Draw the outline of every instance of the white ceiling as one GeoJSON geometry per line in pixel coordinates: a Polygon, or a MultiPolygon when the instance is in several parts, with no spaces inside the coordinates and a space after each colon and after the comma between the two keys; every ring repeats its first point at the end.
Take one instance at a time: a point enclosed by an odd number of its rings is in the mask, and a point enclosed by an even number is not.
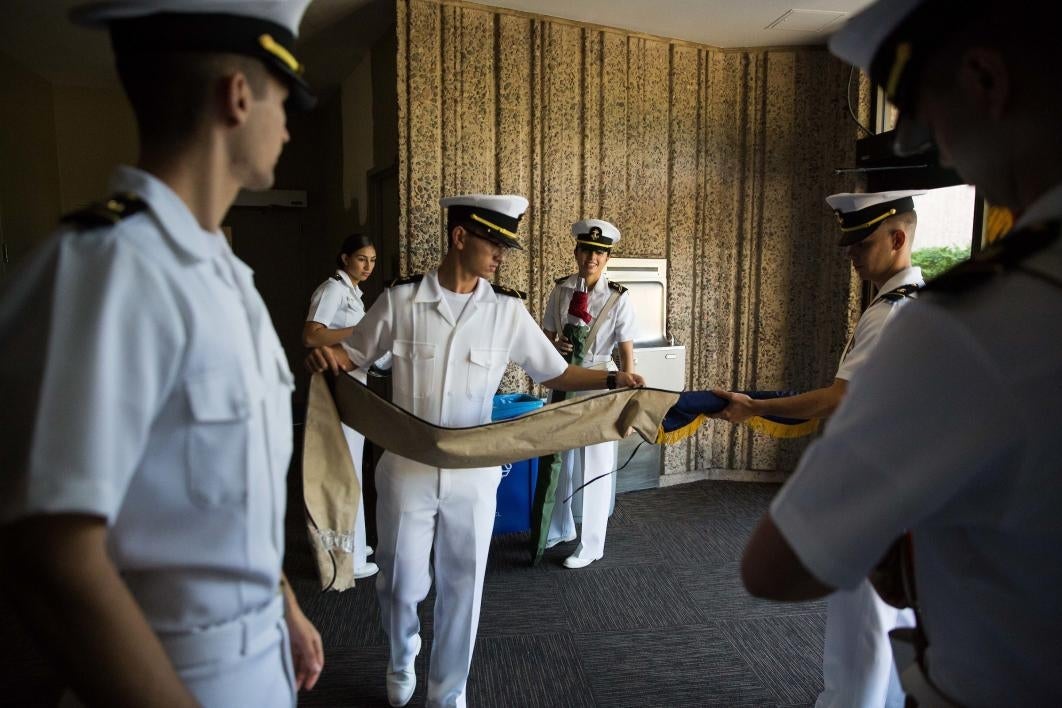
{"type": "MultiPolygon", "coordinates": [[[[871,0],[591,0],[491,0],[485,4],[725,48],[818,44],[850,14],[868,4],[871,0]]],[[[67,20],[67,11],[85,0],[3,0],[0,4],[0,50],[54,83],[78,85],[116,85],[107,35],[102,32],[73,27],[67,20]]],[[[310,50],[306,59],[317,59],[317,80],[326,83],[337,81],[359,60],[362,53],[390,24],[391,10],[388,0],[313,0],[304,19],[300,42],[310,50]],[[335,71],[321,71],[322,66],[335,66],[335,71]]]]}
{"type": "Polygon", "coordinates": [[[850,15],[870,4],[872,0],[515,0],[489,0],[485,4],[676,39],[723,48],[741,48],[819,44],[850,15]]]}

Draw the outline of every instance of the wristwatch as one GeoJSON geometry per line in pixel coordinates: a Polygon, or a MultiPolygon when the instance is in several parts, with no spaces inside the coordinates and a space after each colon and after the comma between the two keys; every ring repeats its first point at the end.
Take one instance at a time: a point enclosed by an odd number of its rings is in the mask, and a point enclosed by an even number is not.
{"type": "Polygon", "coordinates": [[[617,388],[617,372],[613,371],[608,371],[606,379],[606,387],[611,390],[617,388]]]}

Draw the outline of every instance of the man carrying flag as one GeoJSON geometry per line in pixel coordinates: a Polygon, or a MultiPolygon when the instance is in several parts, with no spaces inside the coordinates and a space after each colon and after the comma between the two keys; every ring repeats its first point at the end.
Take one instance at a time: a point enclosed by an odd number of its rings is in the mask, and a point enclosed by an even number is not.
{"type": "MultiPolygon", "coordinates": [[[[395,281],[372,306],[341,349],[315,348],[307,363],[315,371],[347,369],[368,365],[388,350],[393,353],[394,401],[416,423],[433,427],[464,428],[489,424],[493,397],[509,361],[517,363],[537,381],[553,389],[584,390],[642,386],[643,380],[635,374],[599,371],[568,365],[534,322],[522,301],[524,294],[490,282],[509,249],[522,248],[516,231],[529,202],[515,195],[463,195],[442,199],[440,205],[447,209],[448,250],[437,270],[395,281]]],[[[422,646],[417,606],[427,595],[434,577],[436,588],[434,635],[428,674],[427,706],[465,706],[467,681],[477,631],[483,583],[495,514],[496,492],[502,474],[497,464],[464,464],[457,468],[434,462],[419,462],[403,452],[406,445],[416,445],[418,435],[389,443],[377,469],[378,576],[376,585],[383,626],[389,640],[390,660],[386,675],[388,699],[392,706],[407,705],[416,687],[414,661],[422,646]]],[[[378,442],[369,426],[355,422],[352,426],[378,442]]]]}
{"type": "MultiPolygon", "coordinates": [[[[911,247],[917,222],[913,198],[922,192],[886,192],[863,194],[833,194],[825,200],[836,212],[842,234],[840,242],[859,277],[872,282],[878,291],[860,319],[845,348],[833,384],[794,396],[754,399],[742,393],[715,391],[731,402],[714,417],[740,423],[751,417],[768,415],[812,419],[827,418],[839,405],[853,376],[862,369],[890,319],[924,284],[920,269],[911,265],[911,247]]],[[[852,590],[838,591],[828,598],[823,661],[824,688],[815,706],[819,708],[903,706],[903,695],[893,677],[892,656],[887,633],[899,623],[909,625],[912,619],[882,601],[867,580],[852,590]]],[[[863,370],[862,377],[874,372],[863,370]]]]}

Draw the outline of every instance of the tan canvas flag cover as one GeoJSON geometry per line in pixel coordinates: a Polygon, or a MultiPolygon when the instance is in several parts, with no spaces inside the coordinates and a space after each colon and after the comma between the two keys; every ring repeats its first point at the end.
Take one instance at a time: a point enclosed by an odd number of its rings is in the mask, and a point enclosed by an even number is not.
{"type": "MultiPolygon", "coordinates": [[[[311,379],[304,435],[302,462],[303,488],[309,537],[315,556],[323,589],[344,590],[354,586],[352,555],[354,524],[361,492],[348,446],[340,424],[340,419],[325,379],[318,374],[311,379]]],[[[353,380],[348,375],[339,378],[353,380]]]]}
{"type": "MultiPolygon", "coordinates": [[[[548,405],[517,418],[466,428],[444,428],[420,419],[376,395],[367,387],[348,376],[338,376],[335,381],[334,398],[342,421],[382,448],[424,464],[447,468],[467,468],[493,466],[599,443],[620,440],[633,431],[655,445],[663,416],[679,399],[679,393],[654,389],[625,389],[604,392],[548,405]]],[[[312,397],[328,389],[311,385],[311,413],[314,409],[312,397]]]]}
{"type": "Polygon", "coordinates": [[[634,431],[651,444],[656,442],[663,417],[679,398],[679,393],[650,389],[625,389],[581,397],[546,406],[518,418],[467,428],[443,428],[418,418],[381,397],[348,375],[337,376],[331,391],[324,375],[314,374],[310,383],[303,453],[303,485],[310,538],[314,548],[323,589],[344,590],[354,585],[351,555],[354,517],[360,492],[340,420],[382,448],[424,464],[449,468],[467,468],[493,466],[622,438],[634,431]]]}

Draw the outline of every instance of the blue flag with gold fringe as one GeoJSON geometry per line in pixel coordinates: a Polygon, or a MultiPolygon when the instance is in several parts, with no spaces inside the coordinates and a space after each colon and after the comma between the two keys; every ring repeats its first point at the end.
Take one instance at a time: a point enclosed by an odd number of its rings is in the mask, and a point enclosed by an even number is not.
{"type": "MultiPolygon", "coordinates": [[[[669,409],[661,423],[656,444],[675,444],[693,435],[708,417],[724,409],[729,401],[709,391],[689,391],[679,394],[679,401],[669,409]]],[[[819,419],[807,420],[774,416],[754,416],[744,422],[754,429],[775,438],[795,438],[810,435],[819,429],[819,419]]],[[[794,391],[742,391],[752,399],[780,398],[795,395],[794,391]]]]}

